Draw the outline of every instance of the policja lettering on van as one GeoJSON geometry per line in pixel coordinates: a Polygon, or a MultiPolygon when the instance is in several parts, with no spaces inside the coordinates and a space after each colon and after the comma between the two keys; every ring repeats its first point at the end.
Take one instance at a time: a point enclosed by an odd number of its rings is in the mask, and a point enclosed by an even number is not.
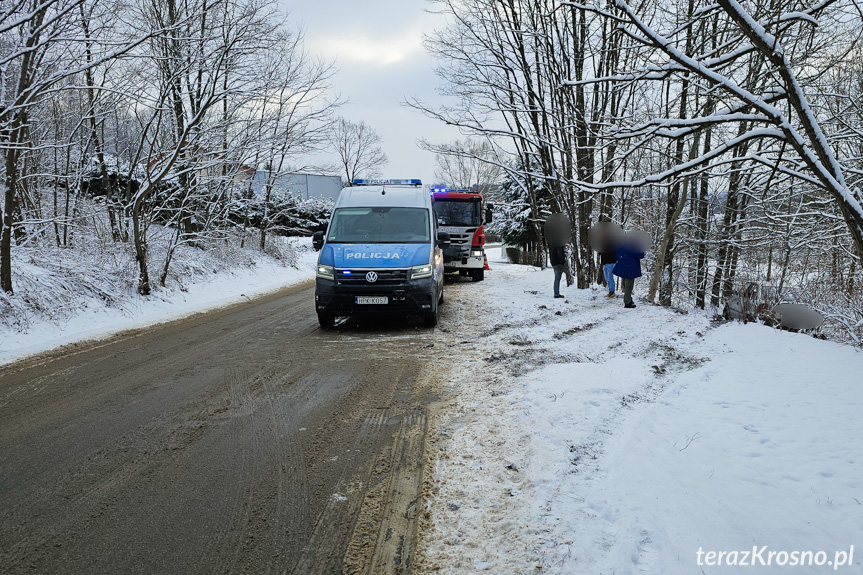
{"type": "Polygon", "coordinates": [[[400,254],[392,252],[388,252],[385,254],[381,252],[376,253],[367,254],[365,253],[346,253],[345,256],[346,259],[400,259],[400,254]]]}

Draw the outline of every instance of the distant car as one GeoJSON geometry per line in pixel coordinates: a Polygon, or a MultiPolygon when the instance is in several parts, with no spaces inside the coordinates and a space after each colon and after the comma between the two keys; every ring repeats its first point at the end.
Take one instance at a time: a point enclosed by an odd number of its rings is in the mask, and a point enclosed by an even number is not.
{"type": "Polygon", "coordinates": [[[760,319],[770,321],[770,311],[779,301],[779,292],[775,286],[768,284],[760,284],[756,282],[749,282],[742,288],[733,290],[731,295],[726,299],[723,308],[723,317],[728,320],[737,320],[745,322],[754,321],[760,319]]]}

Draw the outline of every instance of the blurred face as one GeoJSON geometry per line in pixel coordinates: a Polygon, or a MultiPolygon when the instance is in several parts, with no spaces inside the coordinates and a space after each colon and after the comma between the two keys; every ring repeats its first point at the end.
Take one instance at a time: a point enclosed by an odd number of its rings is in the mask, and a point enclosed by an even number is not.
{"type": "Polygon", "coordinates": [[[606,252],[615,251],[623,243],[624,237],[623,229],[617,224],[610,222],[599,222],[589,229],[588,235],[590,244],[592,249],[598,252],[606,252]]]}
{"type": "Polygon", "coordinates": [[[641,230],[633,230],[626,233],[625,242],[628,248],[634,251],[643,252],[649,251],[652,243],[652,239],[650,235],[641,230]]]}
{"type": "Polygon", "coordinates": [[[550,247],[560,247],[566,245],[569,240],[571,228],[570,223],[564,214],[553,214],[546,220],[544,229],[547,243],[550,247]]]}

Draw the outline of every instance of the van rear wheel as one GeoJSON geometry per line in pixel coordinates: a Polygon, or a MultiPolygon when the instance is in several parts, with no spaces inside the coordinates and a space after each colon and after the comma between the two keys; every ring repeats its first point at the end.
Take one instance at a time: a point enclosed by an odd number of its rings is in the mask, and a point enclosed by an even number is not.
{"type": "Polygon", "coordinates": [[[484,269],[479,269],[477,270],[472,270],[471,273],[472,278],[474,282],[484,281],[484,269]]]}

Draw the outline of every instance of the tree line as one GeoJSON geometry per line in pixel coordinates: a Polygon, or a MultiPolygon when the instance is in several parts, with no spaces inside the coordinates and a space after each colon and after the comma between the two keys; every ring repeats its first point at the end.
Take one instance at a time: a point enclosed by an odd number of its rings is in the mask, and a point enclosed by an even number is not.
{"type": "MultiPolygon", "coordinates": [[[[426,46],[436,57],[448,104],[434,107],[414,98],[408,104],[462,131],[484,147],[482,154],[466,154],[503,170],[509,214],[526,225],[517,232],[542,246],[542,222],[550,212],[564,212],[574,224],[570,240],[572,277],[580,289],[600,280],[587,232],[599,220],[648,230],[656,241],[647,297],[663,305],[716,306],[744,281],[770,281],[794,297],[818,303],[845,337],[860,342],[862,311],[859,295],[863,249],[863,211],[860,191],[863,64],[860,42],[863,8],[854,0],[679,0],[674,2],[611,0],[431,0],[435,10],[447,15],[447,24],[426,38],[426,46]]],[[[451,145],[428,145],[443,155],[459,154],[451,145]]]]}
{"type": "Polygon", "coordinates": [[[334,116],[343,100],[333,89],[334,64],[307,52],[302,30],[292,25],[274,0],[16,0],[0,3],[0,151],[2,155],[3,212],[0,222],[0,291],[13,294],[13,260],[17,249],[48,245],[74,250],[75,238],[87,224],[79,218],[82,201],[96,201],[115,241],[133,245],[139,294],[149,294],[155,277],[163,285],[175,250],[179,245],[200,245],[232,228],[255,228],[259,247],[264,250],[268,233],[285,230],[300,221],[316,227],[326,216],[327,207],[316,201],[303,205],[284,197],[279,182],[288,171],[339,172],[335,167],[310,166],[306,158],[325,147],[337,151],[347,178],[373,171],[386,161],[373,128],[334,116]],[[153,263],[149,248],[149,234],[154,222],[173,230],[163,259],[153,263]]]}

